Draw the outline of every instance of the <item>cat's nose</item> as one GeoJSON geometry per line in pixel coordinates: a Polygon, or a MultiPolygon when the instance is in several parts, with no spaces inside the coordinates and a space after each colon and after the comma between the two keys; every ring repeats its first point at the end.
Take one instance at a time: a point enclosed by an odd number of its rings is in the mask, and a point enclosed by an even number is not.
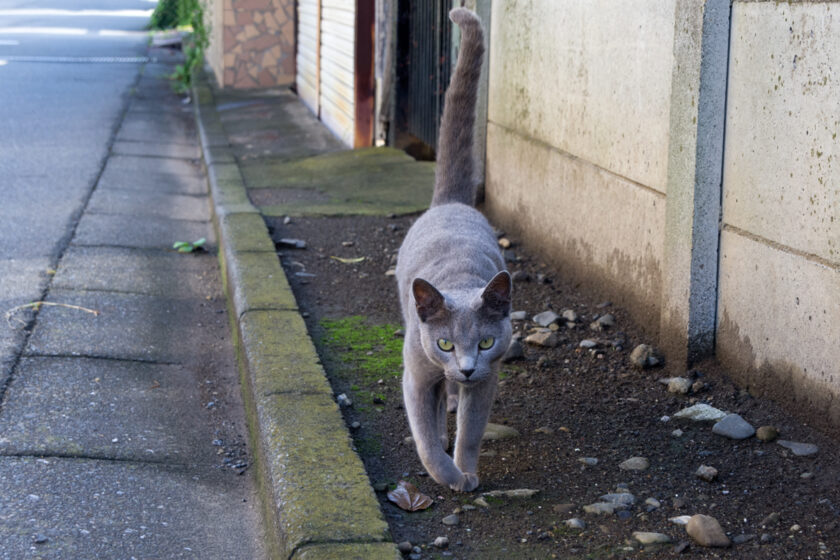
{"type": "Polygon", "coordinates": [[[469,378],[471,374],[475,371],[475,368],[472,368],[468,369],[460,369],[460,371],[465,377],[469,378]]]}

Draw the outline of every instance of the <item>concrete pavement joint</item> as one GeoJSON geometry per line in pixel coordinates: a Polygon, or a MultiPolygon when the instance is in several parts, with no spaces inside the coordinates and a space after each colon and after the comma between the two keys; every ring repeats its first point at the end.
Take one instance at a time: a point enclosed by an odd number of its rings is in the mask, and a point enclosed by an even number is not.
{"type": "MultiPolygon", "coordinates": [[[[93,215],[116,216],[123,216],[130,215],[135,216],[138,214],[131,214],[119,212],[98,211],[94,210],[86,213],[93,215]]],[[[171,218],[167,218],[169,221],[176,222],[193,223],[198,224],[202,224],[206,225],[212,222],[209,220],[199,220],[187,219],[177,218],[179,219],[171,218]]]]}
{"type": "Polygon", "coordinates": [[[163,460],[143,460],[104,456],[83,454],[74,454],[70,453],[66,454],[56,453],[45,454],[17,453],[7,453],[0,451],[0,458],[36,459],[52,459],[79,460],[98,461],[111,463],[134,464],[144,466],[163,466],[186,470],[190,468],[190,464],[182,463],[170,462],[163,460]]]}
{"type": "Polygon", "coordinates": [[[184,365],[178,362],[174,362],[155,360],[147,360],[139,358],[132,358],[108,356],[85,354],[61,354],[31,353],[25,352],[21,356],[28,358],[44,358],[67,359],[78,359],[101,360],[152,365],[175,366],[184,365]]]}

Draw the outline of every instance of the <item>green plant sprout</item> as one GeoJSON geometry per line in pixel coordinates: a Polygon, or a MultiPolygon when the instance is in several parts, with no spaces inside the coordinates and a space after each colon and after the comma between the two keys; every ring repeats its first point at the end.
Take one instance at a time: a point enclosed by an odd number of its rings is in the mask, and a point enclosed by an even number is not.
{"type": "Polygon", "coordinates": [[[180,253],[190,253],[194,252],[198,250],[203,250],[206,242],[206,238],[201,238],[193,242],[178,241],[174,243],[172,247],[180,253]]]}

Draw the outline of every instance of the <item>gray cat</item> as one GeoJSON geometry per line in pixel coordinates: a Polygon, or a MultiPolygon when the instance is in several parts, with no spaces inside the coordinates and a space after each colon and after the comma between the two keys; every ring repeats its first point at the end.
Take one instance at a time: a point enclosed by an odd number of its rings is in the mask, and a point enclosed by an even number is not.
{"type": "Polygon", "coordinates": [[[396,274],[405,326],[403,392],[408,419],[420,459],[433,479],[457,491],[473,491],[478,485],[477,468],[481,441],[495,395],[500,361],[510,342],[512,330],[510,321],[511,281],[493,231],[484,217],[474,208],[475,190],[473,151],[473,133],[477,88],[484,53],[483,32],[480,21],[473,12],[458,7],[450,12],[450,18],[460,26],[462,32],[459,58],[447,92],[440,130],[435,186],[431,206],[408,231],[399,253],[396,274]],[[457,428],[453,458],[447,454],[447,409],[457,409],[457,428]]]}

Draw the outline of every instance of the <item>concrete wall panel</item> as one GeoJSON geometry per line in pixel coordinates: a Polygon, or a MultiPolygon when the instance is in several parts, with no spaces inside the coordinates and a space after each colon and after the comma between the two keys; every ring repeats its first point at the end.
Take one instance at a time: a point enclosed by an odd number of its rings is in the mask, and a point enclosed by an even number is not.
{"type": "Polygon", "coordinates": [[[583,0],[559,2],[555,0],[498,0],[493,2],[490,63],[489,120],[589,161],[612,172],[664,193],[666,188],[668,155],[669,109],[673,55],[675,0],[639,0],[628,2],[609,0],[583,0]]]}
{"type": "Polygon", "coordinates": [[[719,323],[717,353],[733,374],[753,392],[771,396],[781,402],[798,407],[820,422],[840,424],[840,325],[840,270],[745,234],[731,229],[722,232],[721,245],[719,323]]]}
{"type": "Polygon", "coordinates": [[[589,289],[601,289],[631,307],[651,333],[658,331],[659,299],[661,288],[660,260],[663,243],[665,200],[661,194],[651,189],[642,188],[596,166],[491,122],[488,127],[487,191],[486,208],[500,227],[519,236],[551,262],[562,263],[564,273],[581,279],[589,289]]]}
{"type": "Polygon", "coordinates": [[[724,175],[723,212],[725,222],[791,248],[835,262],[840,262],[840,141],[840,3],[736,2],[733,7],[724,175]]]}

